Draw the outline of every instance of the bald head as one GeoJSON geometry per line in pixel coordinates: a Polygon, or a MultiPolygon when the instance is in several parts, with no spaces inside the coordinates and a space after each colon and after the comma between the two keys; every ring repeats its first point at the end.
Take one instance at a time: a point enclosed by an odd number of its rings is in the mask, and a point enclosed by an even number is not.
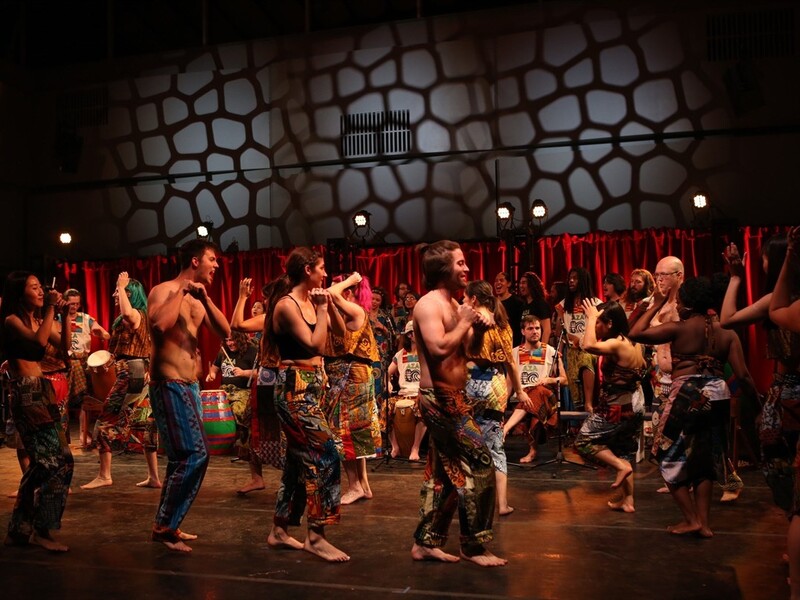
{"type": "Polygon", "coordinates": [[[676,294],[678,289],[682,283],[684,278],[684,267],[682,261],[674,256],[668,256],[663,258],[659,261],[653,274],[657,285],[662,294],[668,296],[676,294]]]}

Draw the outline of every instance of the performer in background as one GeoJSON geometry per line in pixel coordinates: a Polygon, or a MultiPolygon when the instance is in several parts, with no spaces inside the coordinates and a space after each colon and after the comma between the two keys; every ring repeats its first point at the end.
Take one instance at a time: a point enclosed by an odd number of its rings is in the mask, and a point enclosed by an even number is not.
{"type": "Polygon", "coordinates": [[[60,528],[73,473],[73,458],[60,425],[60,417],[51,382],[44,377],[40,364],[49,340],[58,341],[65,356],[68,349],[71,318],[59,291],[49,290],[46,294],[37,277],[28,272],[16,271],[7,275],[0,314],[2,321],[2,351],[8,363],[10,399],[9,404],[15,427],[30,462],[21,479],[5,542],[9,545],[37,544],[51,551],[66,552],[69,547],[53,538],[52,531],[60,528]],[[56,339],[55,311],[61,309],[63,324],[60,341],[56,339]]]}
{"type": "Polygon", "coordinates": [[[148,478],[136,485],[140,487],[162,488],[158,472],[157,453],[158,445],[157,430],[148,398],[148,388],[151,341],[147,312],[147,296],[141,283],[128,277],[128,273],[123,271],[119,274],[113,296],[120,313],[113,323],[109,350],[115,359],[116,380],[104,404],[93,433],[93,445],[98,447],[100,464],[98,476],[90,482],[80,487],[86,490],[109,486],[113,483],[111,475],[112,450],[125,450],[133,432],[140,435],[148,471],[148,478]]]}
{"type": "Polygon", "coordinates": [[[153,287],[148,298],[148,311],[153,347],[151,367],[150,395],[153,412],[168,459],[167,471],[152,533],[152,540],[162,543],[171,550],[191,553],[191,548],[183,541],[197,537],[180,531],[179,527],[192,504],[203,480],[209,460],[208,443],[202,424],[202,409],[196,363],[199,327],[205,323],[220,339],[230,337],[228,321],[208,296],[206,286],[211,285],[217,266],[217,248],[213,243],[198,239],[186,243],[179,249],[180,271],[177,277],[153,287]]]}
{"type": "Polygon", "coordinates": [[[528,397],[528,402],[518,402],[515,409],[502,428],[505,437],[530,413],[531,421],[527,433],[529,444],[529,452],[520,459],[520,463],[530,463],[536,459],[538,444],[546,440],[547,428],[555,429],[557,425],[557,396],[554,390],[555,385],[567,385],[567,380],[562,360],[556,361],[556,349],[548,344],[542,342],[542,329],[539,318],[533,315],[524,316],[521,329],[524,342],[513,349],[513,358],[518,367],[522,384],[528,397]],[[557,364],[558,377],[554,376],[553,364],[557,364]]]}
{"type": "MultiPolygon", "coordinates": [[[[419,449],[427,428],[420,414],[418,398],[419,393],[420,369],[413,327],[413,320],[407,321],[401,341],[401,348],[394,356],[388,372],[394,393],[389,399],[389,406],[388,419],[390,424],[394,422],[397,401],[403,399],[412,400],[414,404],[412,410],[415,421],[414,439],[408,457],[411,462],[420,460],[419,449]]],[[[395,428],[389,425],[391,450],[391,457],[396,458],[399,454],[400,450],[395,428]]]]}

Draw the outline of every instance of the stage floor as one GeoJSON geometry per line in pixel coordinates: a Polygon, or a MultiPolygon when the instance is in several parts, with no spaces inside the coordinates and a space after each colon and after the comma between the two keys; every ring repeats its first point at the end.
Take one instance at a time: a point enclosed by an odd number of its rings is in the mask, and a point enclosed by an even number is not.
{"type": "MultiPolygon", "coordinates": [[[[38,547],[0,547],[0,583],[5,598],[181,598],[215,600],[230,598],[355,598],[392,598],[398,595],[443,598],[725,598],[787,598],[787,567],[782,563],[787,525],[757,469],[742,470],[746,487],[737,503],[722,505],[716,490],[712,514],[713,540],[668,535],[664,527],[681,519],[670,497],[656,492],[661,480],[652,466],[641,462],[635,474],[636,514],[623,514],[606,509],[612,475],[608,470],[591,471],[565,464],[532,469],[509,467],[509,495],[514,514],[495,518],[495,538],[490,550],[510,561],[504,568],[483,569],[467,563],[451,564],[413,562],[409,553],[418,512],[418,495],[424,465],[394,461],[369,472],[375,499],[343,507],[341,524],[327,529],[331,541],[352,555],[349,564],[327,564],[304,552],[269,550],[265,541],[271,522],[279,472],[265,467],[266,490],[239,497],[234,491],[249,480],[247,464],[214,456],[201,491],[182,528],[200,536],[191,555],[179,555],[148,539],[160,491],[133,486],[145,476],[144,460],[139,454],[113,457],[114,486],[90,491],[78,489],[97,474],[97,455],[75,449],[75,475],[59,538],[72,548],[64,555],[51,554],[38,547]]],[[[13,449],[0,448],[0,526],[5,527],[14,502],[5,496],[18,485],[19,470],[13,449]]],[[[524,453],[522,438],[509,439],[509,459],[516,459],[524,453]]],[[[453,523],[447,551],[458,553],[458,523],[453,523]]],[[[555,441],[542,446],[541,461],[555,455],[555,441]]],[[[158,462],[162,475],[167,461],[158,462]]]]}

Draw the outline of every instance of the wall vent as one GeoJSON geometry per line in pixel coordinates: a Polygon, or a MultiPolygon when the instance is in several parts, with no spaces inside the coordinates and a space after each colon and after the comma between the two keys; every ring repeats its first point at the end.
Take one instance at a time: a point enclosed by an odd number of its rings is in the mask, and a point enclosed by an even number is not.
{"type": "Polygon", "coordinates": [[[360,157],[377,156],[408,153],[411,149],[410,110],[394,110],[389,111],[358,113],[342,115],[340,120],[341,132],[341,151],[343,157],[360,157]]]}
{"type": "Polygon", "coordinates": [[[57,122],[60,129],[72,130],[108,125],[108,89],[105,86],[68,92],[59,95],[56,100],[57,122]]]}
{"type": "Polygon", "coordinates": [[[708,16],[706,22],[707,44],[708,61],[733,61],[795,56],[795,16],[793,8],[781,8],[713,15],[708,16]]]}

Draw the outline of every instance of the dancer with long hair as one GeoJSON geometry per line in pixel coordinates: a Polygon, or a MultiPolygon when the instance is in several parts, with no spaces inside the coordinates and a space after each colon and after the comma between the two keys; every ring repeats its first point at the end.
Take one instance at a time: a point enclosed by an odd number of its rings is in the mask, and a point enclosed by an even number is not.
{"type": "Polygon", "coordinates": [[[100,464],[98,476],[80,488],[86,490],[110,486],[113,482],[111,475],[112,451],[125,449],[133,431],[140,434],[148,471],[148,478],[135,485],[139,487],[162,488],[158,472],[157,455],[158,443],[157,430],[148,399],[149,366],[151,351],[151,340],[147,310],[147,297],[143,285],[123,271],[119,274],[113,296],[120,313],[113,323],[109,348],[115,359],[116,378],[96,422],[91,444],[98,447],[100,464]]]}
{"type": "Polygon", "coordinates": [[[9,274],[5,283],[0,311],[3,354],[8,362],[11,417],[30,462],[21,479],[5,542],[9,545],[35,544],[56,552],[68,551],[68,546],[54,539],[52,532],[60,528],[73,473],[73,458],[60,423],[60,416],[51,382],[44,377],[40,363],[49,341],[59,344],[65,357],[68,353],[70,324],[69,311],[59,292],[54,290],[45,291],[36,276],[28,272],[16,271],[9,274]],[[62,325],[59,332],[55,319],[56,309],[61,309],[62,325]]]}

